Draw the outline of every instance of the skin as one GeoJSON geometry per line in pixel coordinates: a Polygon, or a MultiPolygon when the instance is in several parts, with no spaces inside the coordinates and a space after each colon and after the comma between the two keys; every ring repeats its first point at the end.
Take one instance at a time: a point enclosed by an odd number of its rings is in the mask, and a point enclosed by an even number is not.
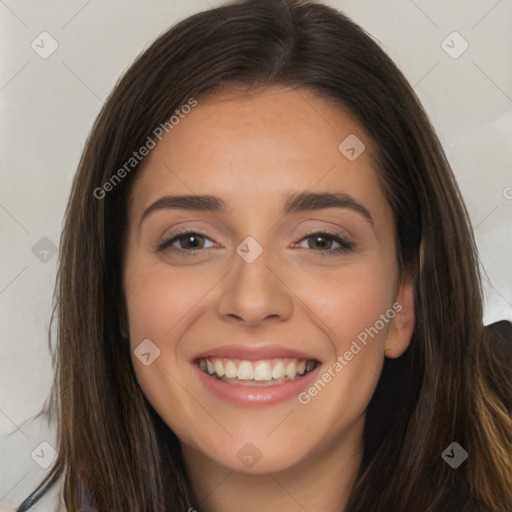
{"type": "MultiPolygon", "coordinates": [[[[365,410],[375,389],[385,356],[398,358],[409,344],[414,323],[411,283],[400,279],[396,258],[392,212],[380,188],[371,154],[373,145],[358,122],[348,112],[307,90],[273,87],[256,90],[232,88],[201,102],[153,149],[130,198],[128,235],[123,272],[132,352],[147,337],[160,349],[160,356],[147,367],[132,355],[137,379],[148,400],[181,441],[189,476],[201,507],[208,512],[243,510],[248,511],[343,510],[360,464],[365,410]],[[348,350],[358,334],[374,324],[397,301],[403,309],[305,406],[295,398],[267,406],[235,406],[210,394],[198,380],[190,361],[193,356],[227,343],[258,344],[269,340],[313,354],[322,364],[319,376],[348,350]],[[371,213],[372,222],[350,209],[330,208],[283,214],[281,210],[286,194],[303,191],[348,193],[371,213]],[[140,220],[145,209],[164,195],[211,194],[226,200],[231,209],[228,213],[159,209],[140,220]],[[181,255],[171,248],[159,252],[154,247],[180,227],[206,235],[198,242],[203,248],[194,256],[181,255]],[[327,236],[324,247],[306,236],[320,229],[349,239],[356,249],[328,256],[320,252],[340,246],[327,236]],[[350,134],[355,134],[367,147],[355,161],[349,161],[337,147],[350,134]],[[254,262],[248,264],[235,250],[248,235],[254,238],[264,250],[254,262]],[[248,469],[236,455],[249,441],[261,452],[261,459],[248,469]]],[[[186,251],[191,238],[174,241],[174,247],[186,251]]]]}

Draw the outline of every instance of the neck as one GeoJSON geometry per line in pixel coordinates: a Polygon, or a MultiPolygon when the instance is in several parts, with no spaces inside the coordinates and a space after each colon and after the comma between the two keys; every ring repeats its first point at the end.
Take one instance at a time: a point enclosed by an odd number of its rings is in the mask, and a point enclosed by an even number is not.
{"type": "Polygon", "coordinates": [[[183,445],[183,452],[189,478],[201,512],[225,512],[231,510],[244,510],[244,512],[283,512],[304,512],[304,510],[322,510],[322,512],[339,512],[345,510],[351,490],[355,482],[361,461],[363,450],[362,436],[364,421],[364,417],[349,431],[335,440],[329,439],[312,454],[293,466],[284,470],[254,474],[241,473],[219,464],[189,446],[183,445]]]}

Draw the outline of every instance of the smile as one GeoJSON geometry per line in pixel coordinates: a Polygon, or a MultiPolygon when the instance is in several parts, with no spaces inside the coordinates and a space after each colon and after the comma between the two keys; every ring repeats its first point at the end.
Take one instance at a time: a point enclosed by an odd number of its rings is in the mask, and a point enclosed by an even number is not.
{"type": "Polygon", "coordinates": [[[200,369],[206,374],[216,379],[230,384],[246,386],[272,386],[300,379],[315,369],[319,364],[316,360],[311,360],[292,358],[276,358],[261,360],[253,360],[212,357],[200,358],[197,363],[200,369]]]}

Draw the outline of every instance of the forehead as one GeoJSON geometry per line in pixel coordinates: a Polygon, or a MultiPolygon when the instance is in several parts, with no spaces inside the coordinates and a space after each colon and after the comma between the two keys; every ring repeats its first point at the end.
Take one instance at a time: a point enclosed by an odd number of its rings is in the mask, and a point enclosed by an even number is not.
{"type": "Polygon", "coordinates": [[[383,200],[376,174],[372,153],[372,144],[363,128],[347,110],[307,89],[272,86],[265,88],[253,89],[242,87],[226,89],[201,102],[182,118],[151,152],[132,192],[133,209],[139,209],[165,192],[197,194],[208,193],[225,197],[230,203],[248,206],[253,201],[279,199],[284,192],[308,189],[349,191],[354,195],[364,195],[372,202],[383,200]],[[354,161],[349,160],[338,147],[344,140],[363,142],[365,149],[354,161]]]}

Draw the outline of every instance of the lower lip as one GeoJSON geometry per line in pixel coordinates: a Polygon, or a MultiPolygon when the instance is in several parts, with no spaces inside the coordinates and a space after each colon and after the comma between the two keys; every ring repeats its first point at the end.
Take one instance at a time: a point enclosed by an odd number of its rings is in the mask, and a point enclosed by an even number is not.
{"type": "Polygon", "coordinates": [[[197,364],[192,363],[197,376],[208,392],[221,399],[239,405],[268,405],[281,402],[297,396],[313,383],[320,369],[320,365],[312,371],[296,380],[284,382],[276,385],[248,386],[227,383],[209,375],[202,371],[197,364]]]}

